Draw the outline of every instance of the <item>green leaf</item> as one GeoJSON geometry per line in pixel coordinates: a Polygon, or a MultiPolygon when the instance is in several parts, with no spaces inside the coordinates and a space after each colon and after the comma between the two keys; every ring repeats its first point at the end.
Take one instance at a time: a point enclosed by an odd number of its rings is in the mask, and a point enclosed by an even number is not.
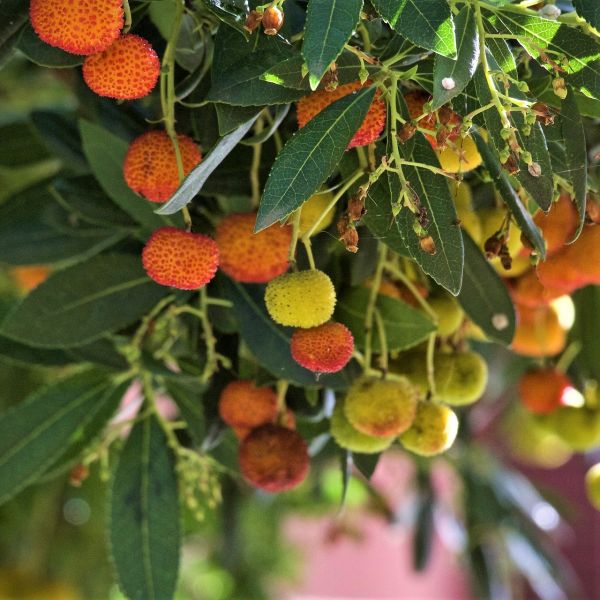
{"type": "Polygon", "coordinates": [[[233,303],[233,310],[240,328],[240,335],[258,362],[276,377],[285,379],[298,386],[324,386],[335,389],[346,389],[356,375],[356,364],[352,363],[338,374],[322,375],[317,379],[314,373],[302,367],[291,358],[290,339],[294,329],[279,326],[269,317],[264,304],[264,287],[256,285],[244,285],[225,279],[223,288],[227,296],[233,303]]]}
{"type": "Polygon", "coordinates": [[[311,88],[316,89],[321,79],[328,69],[331,63],[337,59],[358,23],[364,0],[310,0],[308,5],[302,53],[309,70],[311,88]]]}
{"type": "Polygon", "coordinates": [[[589,286],[573,294],[576,310],[576,318],[574,326],[570,334],[570,339],[581,343],[581,350],[576,359],[577,365],[583,377],[592,379],[600,380],[600,317],[598,311],[600,304],[600,286],[589,286]]]}
{"type": "Polygon", "coordinates": [[[0,68],[12,57],[15,46],[19,39],[21,29],[28,20],[28,5],[20,0],[6,0],[0,4],[0,68]]]}
{"type": "Polygon", "coordinates": [[[120,588],[130,600],[168,600],[173,598],[177,581],[181,540],[178,484],[175,469],[175,458],[162,429],[154,417],[148,417],[134,427],[121,453],[112,483],[109,501],[109,540],[111,557],[116,571],[120,588]]]}
{"type": "Polygon", "coordinates": [[[472,135],[476,143],[477,147],[500,195],[511,211],[519,227],[532,244],[540,256],[542,260],[545,258],[545,242],[542,234],[540,230],[535,224],[531,216],[516,193],[511,184],[506,173],[502,168],[498,159],[492,151],[479,132],[474,131],[472,135]]]}
{"type": "Polygon", "coordinates": [[[0,503],[4,502],[40,477],[48,466],[52,464],[65,450],[66,446],[73,441],[79,429],[87,423],[96,408],[110,397],[112,390],[104,375],[88,371],[50,385],[35,393],[22,403],[0,416],[0,503]]]}
{"type": "Polygon", "coordinates": [[[515,310],[506,286],[502,281],[496,271],[486,259],[477,244],[463,231],[463,238],[465,250],[465,261],[463,283],[462,289],[457,298],[461,306],[470,319],[481,328],[488,338],[507,345],[511,344],[515,331],[515,310]]]}
{"type": "Polygon", "coordinates": [[[55,347],[62,348],[83,345],[96,339],[108,332],[115,331],[134,322],[149,310],[169,292],[169,288],[157,285],[148,278],[142,267],[139,256],[123,255],[102,255],[53,274],[28,295],[2,322],[0,333],[18,341],[38,347],[55,347]]]}
{"type": "Polygon", "coordinates": [[[434,521],[435,494],[431,481],[429,473],[422,470],[417,473],[418,489],[418,505],[413,537],[413,563],[415,570],[421,572],[425,570],[430,560],[435,530],[434,521]]]}
{"type": "MultiPolygon", "coordinates": [[[[426,340],[428,336],[436,330],[435,324],[420,311],[399,300],[382,295],[377,295],[376,307],[382,319],[385,332],[388,350],[392,352],[408,349],[417,345],[426,340]]],[[[365,315],[369,301],[370,291],[366,288],[359,287],[342,296],[337,305],[335,314],[337,320],[343,323],[351,330],[357,347],[363,350],[365,343],[365,315]]],[[[372,345],[373,351],[378,352],[382,351],[378,329],[375,327],[372,334],[372,345]]]]}
{"type": "Polygon", "coordinates": [[[476,71],[479,62],[480,52],[478,31],[472,8],[466,4],[455,18],[457,46],[457,55],[455,60],[441,55],[436,55],[434,69],[432,109],[436,110],[462,92],[467,86],[476,71]],[[445,89],[441,82],[447,78],[453,79],[455,86],[451,89],[445,89]]]}
{"type": "Polygon", "coordinates": [[[573,0],[573,5],[578,14],[597,30],[600,30],[600,4],[598,4],[597,0],[573,0]]]}
{"type": "Polygon", "coordinates": [[[128,146],[127,142],[105,129],[95,124],[85,120],[80,120],[79,125],[85,155],[95,176],[102,188],[113,201],[136,221],[150,231],[165,225],[166,221],[154,213],[150,202],[134,193],[126,184],[123,173],[123,165],[128,146]]]}
{"type": "Polygon", "coordinates": [[[372,0],[372,4],[382,18],[398,33],[419,46],[445,56],[452,57],[456,56],[456,45],[451,11],[446,0],[372,0]]]}
{"type": "Polygon", "coordinates": [[[67,352],[57,349],[45,349],[35,348],[20,343],[0,335],[0,357],[2,361],[11,364],[26,366],[36,365],[47,366],[64,366],[75,361],[67,352]]]}
{"type": "Polygon", "coordinates": [[[333,171],[341,159],[350,141],[364,120],[375,94],[375,88],[368,88],[348,95],[333,103],[311,120],[290,139],[277,157],[265,186],[259,208],[255,230],[257,232],[284,218],[299,207],[316,192],[333,171]]]}
{"type": "Polygon", "coordinates": [[[68,53],[58,48],[49,45],[42,41],[29,24],[24,27],[19,40],[17,46],[25,55],[29,59],[40,66],[54,68],[69,68],[83,64],[84,57],[79,55],[68,53]]]}
{"type": "Polygon", "coordinates": [[[0,127],[0,167],[16,167],[24,165],[29,165],[50,158],[48,151],[45,146],[41,141],[35,130],[29,122],[14,122],[5,124],[0,127]]]}
{"type": "Polygon", "coordinates": [[[217,114],[219,134],[223,137],[245,123],[254,118],[255,119],[262,110],[262,107],[242,107],[218,103],[214,105],[217,114]]]}
{"type": "Polygon", "coordinates": [[[189,433],[196,446],[200,447],[206,436],[206,428],[204,410],[204,406],[202,400],[203,391],[196,382],[192,385],[187,385],[177,380],[169,379],[165,384],[168,393],[176,403],[185,422],[189,433]]]}
{"type": "Polygon", "coordinates": [[[191,201],[195,195],[199,193],[204,184],[213,172],[223,161],[250,129],[258,116],[257,114],[233,131],[219,140],[209,153],[195,169],[191,171],[179,188],[167,203],[162,206],[156,213],[162,215],[170,215],[179,211],[191,201]]]}
{"type": "Polygon", "coordinates": [[[563,100],[559,119],[565,150],[565,155],[567,170],[566,177],[572,183],[575,202],[579,215],[579,226],[573,241],[579,236],[584,225],[586,216],[586,204],[588,179],[587,177],[588,161],[585,130],[573,91],[569,90],[567,97],[563,100]]]}

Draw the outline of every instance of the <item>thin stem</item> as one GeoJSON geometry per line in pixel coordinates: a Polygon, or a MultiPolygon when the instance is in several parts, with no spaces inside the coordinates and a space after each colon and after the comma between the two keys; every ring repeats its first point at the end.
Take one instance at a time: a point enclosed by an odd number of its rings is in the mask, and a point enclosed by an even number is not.
{"type": "Polygon", "coordinates": [[[277,412],[279,419],[285,418],[287,410],[286,400],[286,396],[289,385],[289,382],[286,380],[278,380],[277,385],[277,412]]]}
{"type": "MultiPolygon", "coordinates": [[[[259,204],[261,195],[260,184],[260,165],[262,153],[262,143],[253,144],[253,156],[250,171],[251,195],[251,200],[253,208],[257,208],[259,204]]],[[[257,136],[264,130],[264,121],[262,117],[257,119],[254,128],[254,135],[257,136]]]]}
{"type": "Polygon", "coordinates": [[[372,342],[373,324],[377,298],[382,279],[383,270],[387,253],[387,248],[383,243],[379,242],[378,246],[378,259],[376,268],[371,285],[369,300],[366,311],[364,327],[365,333],[365,352],[364,350],[365,361],[364,368],[367,369],[371,368],[372,358],[372,342]]]}
{"type": "Polygon", "coordinates": [[[216,350],[216,339],[213,332],[212,326],[209,319],[207,302],[208,298],[206,287],[200,289],[200,297],[199,310],[197,314],[200,320],[202,327],[204,340],[206,345],[206,363],[200,380],[204,383],[208,382],[212,376],[218,369],[218,356],[216,350]]]}
{"type": "Polygon", "coordinates": [[[305,239],[303,236],[302,240],[307,256],[307,257],[310,267],[311,270],[316,270],[316,265],[312,251],[312,249],[310,239],[305,239]]]}
{"type": "Polygon", "coordinates": [[[296,252],[299,235],[300,228],[301,210],[303,209],[299,208],[292,214],[292,239],[289,248],[288,261],[295,269],[296,265],[296,252]]]}
{"type": "Polygon", "coordinates": [[[405,274],[401,269],[390,263],[386,263],[384,266],[386,270],[396,278],[402,282],[429,317],[437,324],[438,319],[437,315],[426,300],[422,296],[414,284],[405,274]]]}
{"type": "Polygon", "coordinates": [[[144,395],[150,410],[154,417],[157,419],[167,438],[168,444],[177,454],[179,447],[178,439],[170,425],[164,418],[158,409],[151,373],[147,371],[143,371],[141,374],[141,379],[144,395]]]}
{"type": "Polygon", "coordinates": [[[383,372],[387,372],[389,364],[387,338],[383,319],[379,310],[375,307],[374,314],[375,321],[377,328],[378,337],[380,344],[380,350],[379,363],[383,372]]]}
{"type": "Polygon", "coordinates": [[[123,0],[123,7],[125,19],[124,20],[124,27],[122,31],[122,35],[126,35],[130,31],[132,24],[132,16],[130,6],[128,0],[123,0]]]}
{"type": "Polygon", "coordinates": [[[434,398],[436,394],[435,375],[435,368],[434,359],[436,336],[436,332],[430,334],[428,341],[426,359],[426,365],[427,377],[430,393],[430,397],[434,398]]]}

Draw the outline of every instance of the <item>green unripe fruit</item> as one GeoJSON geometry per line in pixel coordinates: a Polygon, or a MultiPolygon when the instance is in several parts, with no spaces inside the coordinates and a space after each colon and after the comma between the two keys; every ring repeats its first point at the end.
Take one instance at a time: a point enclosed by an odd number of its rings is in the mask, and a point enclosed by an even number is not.
{"type": "Polygon", "coordinates": [[[600,446],[600,410],[596,410],[586,407],[561,407],[547,415],[540,416],[538,419],[543,426],[557,435],[576,452],[586,452],[600,446]]]}
{"type": "Polygon", "coordinates": [[[585,477],[586,491],[590,503],[598,510],[600,510],[600,463],[597,463],[588,470],[585,477]]]}
{"type": "Polygon", "coordinates": [[[399,437],[400,441],[405,448],[418,455],[428,457],[437,455],[449,449],[456,439],[459,423],[456,414],[448,407],[430,402],[419,402],[415,419],[409,429],[399,437]]]}
{"type": "Polygon", "coordinates": [[[265,301],[268,312],[275,322],[285,326],[304,328],[313,328],[326,322],[332,317],[336,300],[335,290],[330,278],[323,272],[318,269],[284,274],[270,281],[267,286],[265,294],[265,301]]]}
{"type": "Polygon", "coordinates": [[[438,323],[438,335],[442,337],[446,337],[450,336],[456,332],[462,324],[464,315],[463,310],[455,299],[448,295],[432,298],[428,300],[430,306],[437,315],[438,323]]]}
{"type": "Polygon", "coordinates": [[[345,415],[353,427],[364,434],[377,437],[387,437],[401,434],[409,428],[415,417],[417,401],[419,396],[417,388],[407,379],[403,378],[399,381],[395,381],[366,378],[360,378],[352,386],[348,392],[344,406],[345,415]]]}
{"type": "Polygon", "coordinates": [[[353,427],[345,415],[343,402],[338,401],[331,418],[330,427],[331,434],[339,446],[353,452],[368,454],[381,452],[389,447],[394,440],[394,436],[386,437],[375,437],[362,433],[353,427]]]}

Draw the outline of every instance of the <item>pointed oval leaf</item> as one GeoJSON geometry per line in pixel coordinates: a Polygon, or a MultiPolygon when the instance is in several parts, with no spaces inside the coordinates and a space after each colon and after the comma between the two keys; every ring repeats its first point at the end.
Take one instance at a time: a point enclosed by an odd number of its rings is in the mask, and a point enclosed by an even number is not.
{"type": "Polygon", "coordinates": [[[573,5],[578,14],[597,30],[600,30],[600,4],[595,0],[573,0],[573,5]]]}

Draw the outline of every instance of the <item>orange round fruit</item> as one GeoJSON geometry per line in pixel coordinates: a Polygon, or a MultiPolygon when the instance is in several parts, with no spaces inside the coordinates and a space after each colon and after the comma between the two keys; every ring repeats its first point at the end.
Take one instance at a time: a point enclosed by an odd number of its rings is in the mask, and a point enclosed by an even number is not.
{"type": "Polygon", "coordinates": [[[532,268],[519,277],[508,281],[509,289],[511,296],[516,303],[523,306],[531,308],[535,308],[548,305],[552,301],[570,291],[567,289],[546,287],[540,281],[537,274],[536,269],[532,268]]]}
{"type": "Polygon", "coordinates": [[[292,227],[275,224],[257,233],[253,232],[256,219],[256,212],[231,214],[222,219],[216,229],[216,241],[219,248],[221,259],[221,270],[234,280],[245,283],[265,283],[286,272],[289,266],[289,249],[292,237],[292,227]]]}
{"type": "Polygon", "coordinates": [[[273,493],[290,490],[303,482],[309,471],[309,458],[307,445],[301,436],[295,431],[278,425],[268,424],[255,429],[242,440],[239,449],[239,461],[241,473],[248,482],[255,487],[273,493]]]}
{"type": "Polygon", "coordinates": [[[330,322],[319,326],[307,329],[297,329],[292,336],[290,344],[292,357],[296,362],[305,368],[317,373],[333,373],[342,369],[351,359],[354,348],[354,342],[353,337],[349,329],[341,323],[330,322]]]}
{"type": "Polygon", "coordinates": [[[567,341],[567,331],[562,328],[556,310],[551,306],[542,306],[535,309],[517,305],[517,325],[512,344],[513,351],[524,356],[537,357],[553,356],[563,351],[567,341]]]}
{"type": "Polygon", "coordinates": [[[538,368],[527,371],[521,378],[519,382],[519,393],[521,401],[532,413],[539,414],[547,414],[568,403],[566,402],[569,391],[573,389],[572,381],[564,374],[553,368],[538,368]]]}
{"type": "Polygon", "coordinates": [[[29,10],[31,25],[41,40],[48,44],[73,54],[84,55],[94,54],[104,50],[112,44],[120,35],[124,22],[123,0],[31,0],[29,10]]]}
{"type": "MultiPolygon", "coordinates": [[[[164,202],[170,198],[178,188],[180,184],[180,180],[175,149],[172,141],[165,131],[150,131],[136,138],[129,146],[124,162],[123,170],[126,183],[134,192],[153,202],[164,202]]],[[[178,134],[177,139],[183,167],[183,173],[186,177],[201,161],[202,156],[198,147],[190,137],[178,134]]]]}
{"type": "MultiPolygon", "coordinates": [[[[304,127],[311,119],[331,104],[345,96],[363,88],[363,84],[357,81],[346,84],[340,85],[332,91],[322,90],[317,91],[299,100],[296,106],[298,122],[300,128],[304,127]]],[[[349,143],[347,149],[359,146],[364,146],[374,142],[378,139],[384,128],[386,120],[386,104],[381,98],[381,94],[378,90],[363,122],[349,143]]],[[[371,82],[367,81],[364,85],[368,86],[371,82]]]]}
{"type": "Polygon", "coordinates": [[[134,34],[127,34],[118,39],[104,51],[87,57],[83,65],[83,77],[89,88],[98,95],[119,100],[132,100],[141,98],[149,94],[157,83],[161,68],[159,58],[149,42],[134,34]]]}
{"type": "Polygon", "coordinates": [[[185,290],[194,290],[203,287],[214,277],[219,263],[219,253],[216,243],[208,236],[188,232],[172,227],[163,227],[154,231],[144,247],[142,255],[143,266],[150,277],[159,284],[185,290]]]}
{"type": "Polygon", "coordinates": [[[228,383],[222,391],[219,400],[219,415],[224,422],[231,427],[252,429],[265,424],[271,423],[277,418],[277,396],[274,390],[269,387],[257,387],[252,380],[239,380],[228,383]]]}
{"type": "Polygon", "coordinates": [[[561,194],[558,200],[553,203],[548,213],[538,209],[533,218],[535,223],[542,231],[546,244],[546,257],[552,256],[562,249],[571,241],[577,230],[579,221],[578,212],[573,201],[568,194],[561,194]]]}

